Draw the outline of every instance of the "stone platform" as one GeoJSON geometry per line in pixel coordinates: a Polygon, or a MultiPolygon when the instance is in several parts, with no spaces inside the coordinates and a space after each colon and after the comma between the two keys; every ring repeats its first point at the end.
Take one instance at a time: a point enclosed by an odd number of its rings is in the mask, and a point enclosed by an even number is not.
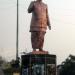
{"type": "Polygon", "coordinates": [[[21,75],[56,75],[56,55],[49,54],[48,51],[34,51],[29,53],[25,55],[22,55],[21,58],[21,63],[22,61],[21,66],[22,64],[21,69],[21,75]]]}

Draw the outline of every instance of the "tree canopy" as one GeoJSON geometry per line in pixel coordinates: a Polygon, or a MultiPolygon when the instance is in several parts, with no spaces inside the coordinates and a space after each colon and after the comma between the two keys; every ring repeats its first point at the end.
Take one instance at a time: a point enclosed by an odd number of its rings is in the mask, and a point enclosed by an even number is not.
{"type": "Polygon", "coordinates": [[[75,56],[71,55],[69,55],[69,57],[63,62],[62,63],[60,67],[61,67],[60,70],[60,75],[75,75],[75,56]]]}

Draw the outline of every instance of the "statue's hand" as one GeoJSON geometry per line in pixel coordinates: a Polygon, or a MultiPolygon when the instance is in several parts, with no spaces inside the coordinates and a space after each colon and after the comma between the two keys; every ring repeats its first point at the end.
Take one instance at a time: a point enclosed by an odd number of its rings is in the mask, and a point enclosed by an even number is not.
{"type": "Polygon", "coordinates": [[[51,26],[50,25],[48,26],[49,30],[51,30],[51,26]]]}

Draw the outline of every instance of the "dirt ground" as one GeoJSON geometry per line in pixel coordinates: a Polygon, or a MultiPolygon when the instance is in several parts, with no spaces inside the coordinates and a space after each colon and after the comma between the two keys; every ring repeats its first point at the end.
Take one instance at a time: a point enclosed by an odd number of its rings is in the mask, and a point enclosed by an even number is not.
{"type": "Polygon", "coordinates": [[[13,75],[21,75],[18,73],[13,73],[13,75]]]}

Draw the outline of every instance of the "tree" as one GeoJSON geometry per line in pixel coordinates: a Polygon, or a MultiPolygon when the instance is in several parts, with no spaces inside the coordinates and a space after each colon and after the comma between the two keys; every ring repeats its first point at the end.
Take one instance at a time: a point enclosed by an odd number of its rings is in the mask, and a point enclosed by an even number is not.
{"type": "Polygon", "coordinates": [[[69,57],[61,64],[60,75],[75,75],[75,56],[71,55],[69,55],[69,57]]]}
{"type": "Polygon", "coordinates": [[[2,56],[0,56],[0,66],[4,65],[2,64],[6,62],[5,58],[4,60],[2,56]]]}

